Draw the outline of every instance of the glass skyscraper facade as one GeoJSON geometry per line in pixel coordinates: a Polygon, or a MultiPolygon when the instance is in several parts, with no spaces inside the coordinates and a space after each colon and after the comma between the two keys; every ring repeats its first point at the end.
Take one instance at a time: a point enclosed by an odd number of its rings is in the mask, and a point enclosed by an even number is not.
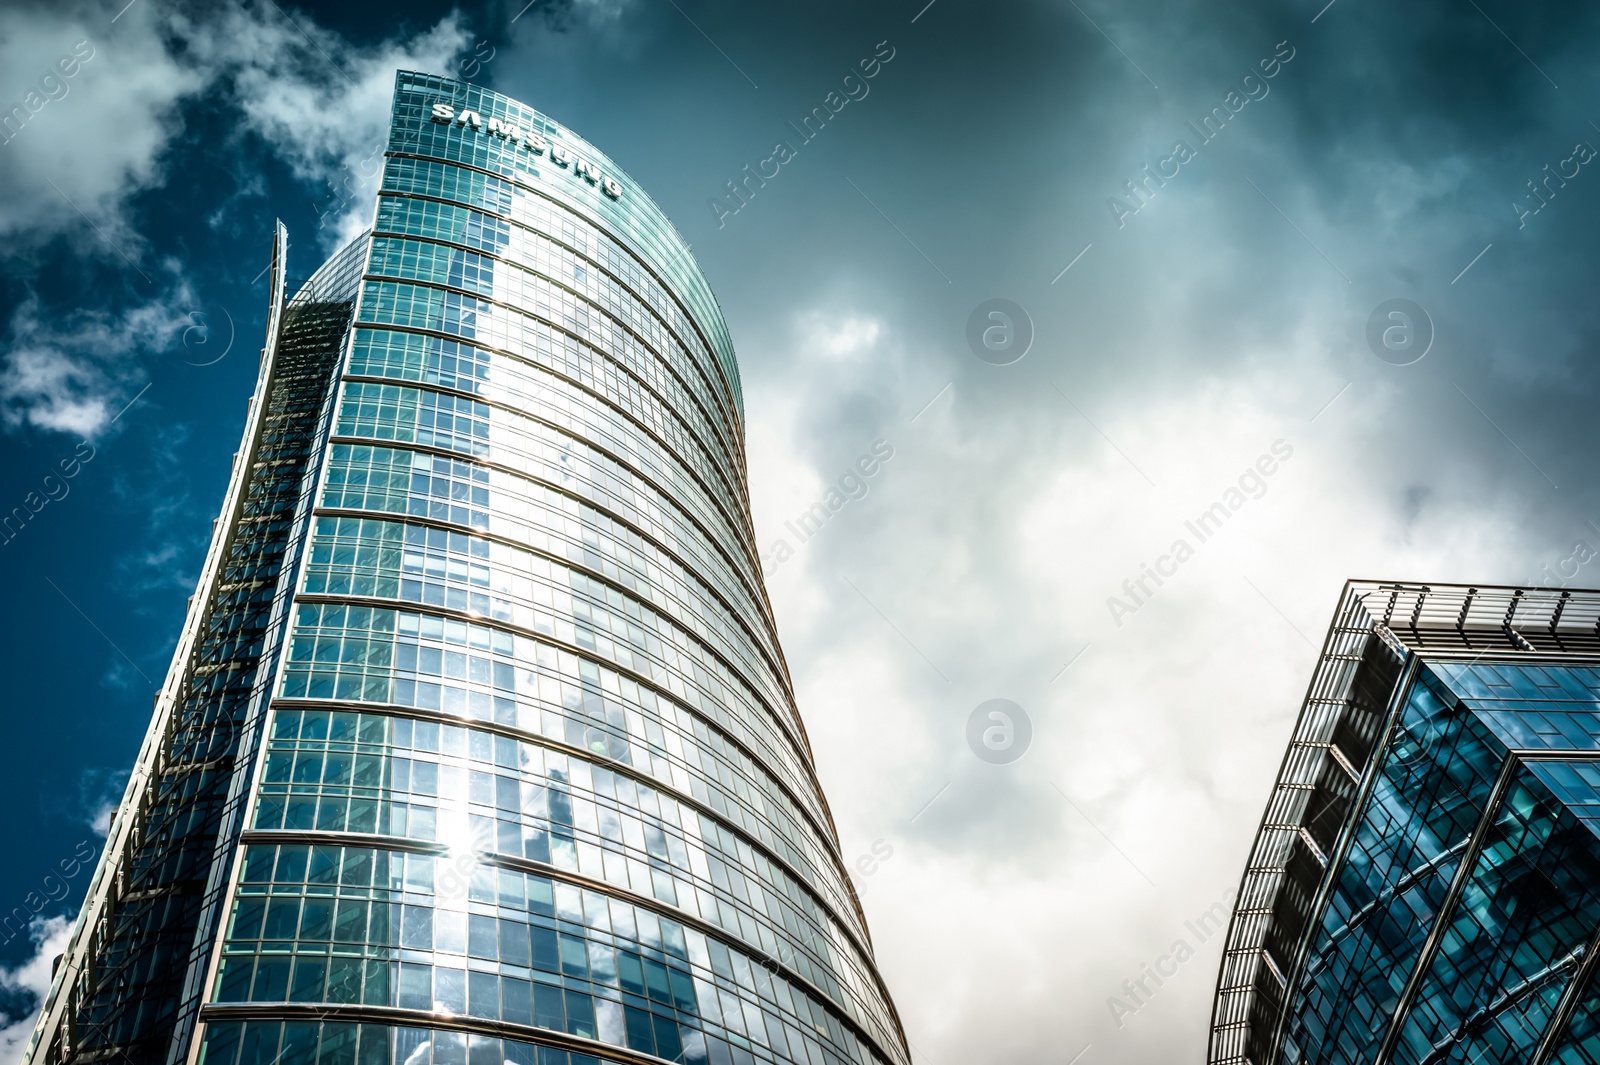
{"type": "Polygon", "coordinates": [[[151,728],[28,1052],[30,1065],[124,1061],[137,1065],[586,1065],[661,1061],[719,1065],[910,1065],[906,1044],[846,873],[777,639],[750,523],[738,373],[724,322],[703,276],[660,208],[602,153],[544,115],[499,94],[426,74],[400,73],[373,226],[289,294],[284,229],[275,237],[267,343],[228,495],[151,728]]]}
{"type": "Polygon", "coordinates": [[[1469,1065],[1596,1065],[1600,1057],[1600,593],[1556,589],[1425,586],[1354,582],[1347,586],[1250,857],[1229,929],[1213,1015],[1208,1061],[1244,1065],[1469,1065]]]}

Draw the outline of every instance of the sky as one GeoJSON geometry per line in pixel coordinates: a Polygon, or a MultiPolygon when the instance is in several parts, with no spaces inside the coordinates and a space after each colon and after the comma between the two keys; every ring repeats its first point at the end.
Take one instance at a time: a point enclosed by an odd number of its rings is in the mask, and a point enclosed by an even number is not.
{"type": "Polygon", "coordinates": [[[1344,580],[1600,585],[1600,480],[1594,472],[1600,305],[1590,297],[1600,251],[1600,10],[1579,3],[1151,0],[922,0],[741,5],[720,0],[542,0],[479,4],[10,0],[0,12],[0,110],[22,107],[0,150],[0,512],[26,503],[38,512],[0,551],[3,624],[0,911],[37,912],[30,934],[0,943],[0,1065],[9,1064],[91,872],[89,864],[144,734],[221,501],[262,345],[272,220],[289,226],[291,278],[303,278],[368,219],[394,70],[406,67],[471,79],[542,110],[601,148],[650,192],[692,245],[726,316],[742,370],[753,512],[777,619],[821,776],[916,1062],[1201,1063],[1222,940],[1195,920],[1231,899],[1344,580]],[[1113,1003],[1160,958],[1177,971],[1129,1010],[1113,1003]],[[797,519],[834,490],[846,500],[806,538],[797,519]],[[1220,502],[1229,516],[1202,539],[1187,526],[1220,502]]]}

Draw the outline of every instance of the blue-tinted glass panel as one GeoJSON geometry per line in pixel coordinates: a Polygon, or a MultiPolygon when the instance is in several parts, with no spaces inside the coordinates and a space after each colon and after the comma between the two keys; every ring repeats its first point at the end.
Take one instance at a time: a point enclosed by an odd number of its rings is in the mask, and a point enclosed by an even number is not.
{"type": "Polygon", "coordinates": [[[1493,787],[1506,750],[1472,714],[1457,710],[1457,701],[1443,682],[1425,666],[1419,670],[1368,801],[1359,812],[1345,860],[1313,938],[1286,1037],[1284,1060],[1355,1065],[1372,1059],[1493,787]]]}
{"type": "MultiPolygon", "coordinates": [[[[1440,1060],[1525,1061],[1539,1041],[1600,920],[1600,839],[1556,797],[1546,782],[1570,776],[1570,765],[1536,762],[1526,765],[1509,787],[1495,815],[1478,859],[1440,932],[1438,949],[1401,1029],[1393,1060],[1408,1065],[1440,1060]]],[[[1595,792],[1585,788],[1584,796],[1595,802],[1595,792]]]]}

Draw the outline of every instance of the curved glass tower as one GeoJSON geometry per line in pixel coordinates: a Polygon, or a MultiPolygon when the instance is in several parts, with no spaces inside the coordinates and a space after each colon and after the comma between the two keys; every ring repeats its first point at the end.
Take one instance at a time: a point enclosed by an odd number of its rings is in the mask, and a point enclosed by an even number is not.
{"type": "Polygon", "coordinates": [[[283,228],[274,249],[274,293],[261,373],[223,514],[150,733],[28,1053],[37,1065],[124,1059],[137,1065],[590,1065],[599,1061],[909,1065],[907,1047],[841,860],[765,597],[749,515],[738,373],[726,329],[704,278],[661,209],[599,151],[537,111],[466,83],[401,72],[373,226],[285,299],[283,228]]]}

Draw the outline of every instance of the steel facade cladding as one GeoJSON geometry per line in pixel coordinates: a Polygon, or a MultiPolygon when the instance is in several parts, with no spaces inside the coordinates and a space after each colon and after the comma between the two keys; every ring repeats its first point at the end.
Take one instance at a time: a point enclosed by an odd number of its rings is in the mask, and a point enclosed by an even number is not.
{"type": "Polygon", "coordinates": [[[1479,1061],[1575,1065],[1600,1058],[1600,655],[1600,592],[1386,585],[1353,582],[1347,588],[1247,870],[1225,950],[1211,1037],[1211,1062],[1433,1065],[1479,1061]]]}
{"type": "MultiPolygon", "coordinates": [[[[256,653],[244,670],[272,699],[249,716],[248,749],[220,772],[233,780],[235,818],[204,836],[215,919],[187,924],[185,993],[165,992],[168,1009],[193,1025],[142,1030],[140,1041],[82,1034],[103,962],[91,937],[75,937],[30,1054],[47,1063],[124,1054],[137,1061],[215,1065],[639,1062],[909,1064],[908,1052],[843,867],[764,595],[749,515],[737,370],[720,312],[682,240],[647,196],[598,151],[535,111],[469,84],[402,72],[374,228],[340,255],[365,267],[343,294],[341,331],[322,340],[321,418],[283,557],[272,655],[256,653]]],[[[120,884],[124,851],[110,848],[100,878],[120,884]]],[[[104,923],[109,904],[92,893],[84,921],[104,923]]],[[[125,805],[126,835],[145,831],[125,805]]]]}

